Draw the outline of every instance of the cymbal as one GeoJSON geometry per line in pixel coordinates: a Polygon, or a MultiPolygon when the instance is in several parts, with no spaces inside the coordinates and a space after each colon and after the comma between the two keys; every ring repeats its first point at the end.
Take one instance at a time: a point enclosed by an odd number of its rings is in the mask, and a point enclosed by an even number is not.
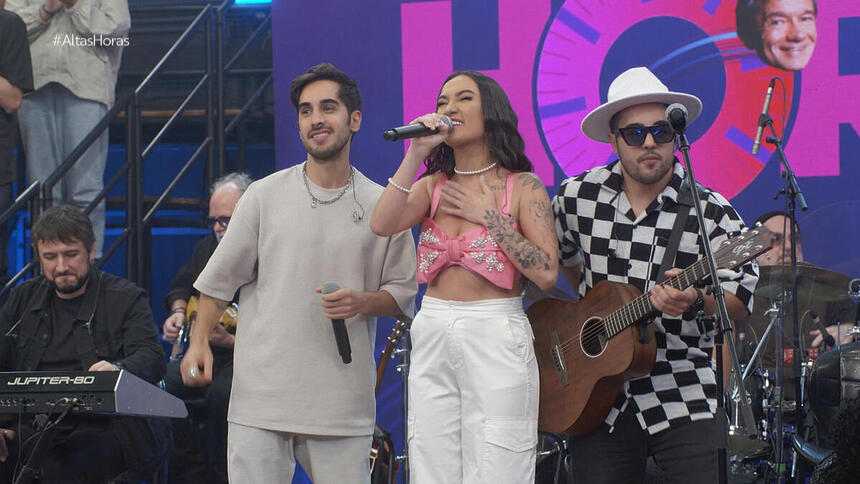
{"type": "MultiPolygon", "coordinates": [[[[835,322],[827,317],[848,311],[852,320],[855,313],[854,306],[848,295],[849,276],[824,269],[808,263],[798,263],[798,283],[797,298],[800,344],[804,350],[812,338],[808,333],[817,327],[812,321],[811,312],[818,314],[826,326],[835,322]]],[[[749,358],[755,345],[759,343],[771,319],[766,311],[783,299],[783,289],[793,290],[791,266],[787,265],[759,266],[760,276],[754,295],[754,306],[751,315],[737,321],[738,335],[744,334],[745,339],[753,345],[747,349],[749,358]]],[[[792,307],[791,299],[785,299],[786,307],[782,324],[784,349],[791,349],[794,345],[795,319],[792,307]]],[[[795,372],[793,364],[784,365],[783,394],[784,400],[794,400],[797,396],[794,382],[795,372]]],[[[762,349],[757,366],[765,368],[775,368],[774,337],[771,333],[762,349]]],[[[804,351],[798,350],[798,355],[804,355],[804,351]]]]}
{"type": "MultiPolygon", "coordinates": [[[[798,262],[798,293],[800,300],[833,301],[840,301],[848,298],[848,287],[851,277],[847,275],[821,268],[810,263],[798,262]]],[[[783,265],[759,266],[760,274],[754,297],[772,300],[780,298],[783,293],[783,289],[792,290],[793,286],[792,270],[789,264],[783,265]]]]}

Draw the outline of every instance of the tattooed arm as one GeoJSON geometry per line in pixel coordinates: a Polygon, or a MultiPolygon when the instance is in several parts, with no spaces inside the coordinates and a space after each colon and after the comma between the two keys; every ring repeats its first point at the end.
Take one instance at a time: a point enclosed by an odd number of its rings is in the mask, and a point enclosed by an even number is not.
{"type": "Polygon", "coordinates": [[[542,289],[548,289],[554,286],[557,279],[558,267],[557,243],[554,231],[554,220],[548,196],[541,180],[531,173],[522,173],[517,176],[513,199],[519,200],[517,208],[517,221],[523,234],[518,233],[511,224],[511,220],[504,216],[498,207],[484,176],[480,177],[480,193],[467,190],[464,185],[454,180],[449,181],[442,189],[442,196],[447,203],[439,206],[439,210],[484,226],[518,270],[542,289]]]}
{"type": "Polygon", "coordinates": [[[486,210],[483,219],[484,225],[506,254],[522,273],[542,289],[546,290],[555,286],[558,274],[558,247],[554,229],[554,219],[549,198],[541,180],[532,173],[519,173],[516,180],[515,192],[519,192],[518,222],[522,235],[515,230],[508,219],[497,210],[486,210]]]}

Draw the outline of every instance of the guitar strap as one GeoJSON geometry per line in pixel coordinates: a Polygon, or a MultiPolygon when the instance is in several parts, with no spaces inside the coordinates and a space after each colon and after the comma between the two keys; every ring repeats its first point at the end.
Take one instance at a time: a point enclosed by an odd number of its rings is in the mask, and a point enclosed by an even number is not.
{"type": "MultiPolygon", "coordinates": [[[[692,191],[690,189],[686,177],[681,186],[677,197],[679,208],[674,223],[671,234],[657,277],[657,283],[660,284],[666,280],[665,272],[673,267],[676,254],[685,225],[690,213],[689,209],[693,207],[692,191]]],[[[701,193],[707,191],[703,186],[697,183],[697,187],[701,193]]]]}

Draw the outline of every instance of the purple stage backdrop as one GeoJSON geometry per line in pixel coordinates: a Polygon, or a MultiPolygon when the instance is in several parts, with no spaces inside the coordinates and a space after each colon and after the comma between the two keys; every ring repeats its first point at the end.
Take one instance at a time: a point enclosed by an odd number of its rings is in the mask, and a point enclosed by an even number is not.
{"type": "MultiPolygon", "coordinates": [[[[783,198],[773,199],[784,184],[774,147],[764,142],[758,156],[749,154],[768,79],[779,76],[770,112],[809,205],[808,212],[799,214],[807,262],[860,277],[860,203],[855,187],[860,179],[860,53],[860,2],[820,1],[809,44],[814,43],[814,52],[803,70],[787,71],[769,65],[738,39],[734,0],[445,0],[441,1],[351,0],[273,1],[277,147],[277,166],[282,169],[305,159],[297,134],[295,113],[288,96],[289,81],[315,63],[330,61],[356,78],[364,96],[363,126],[353,142],[352,159],[356,166],[382,185],[395,170],[405,149],[402,143],[383,142],[381,132],[432,110],[442,81],[454,69],[474,69],[494,77],[505,88],[517,113],[529,156],[552,196],[561,180],[612,159],[610,146],[589,141],[578,129],[583,116],[604,101],[610,80],[629,67],[646,65],[673,90],[694,93],[704,101],[704,114],[689,127],[693,161],[700,182],[728,196],[748,223],[764,211],[783,208],[783,198]]],[[[398,384],[391,370],[379,402],[380,424],[392,430],[400,425],[398,384]]],[[[381,324],[377,344],[381,345],[391,324],[381,324]]]]}

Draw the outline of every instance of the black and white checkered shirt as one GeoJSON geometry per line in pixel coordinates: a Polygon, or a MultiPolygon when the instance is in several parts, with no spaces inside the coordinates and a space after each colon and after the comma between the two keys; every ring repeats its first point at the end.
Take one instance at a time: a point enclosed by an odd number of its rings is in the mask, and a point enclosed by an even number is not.
{"type": "MultiPolygon", "coordinates": [[[[569,267],[582,263],[582,281],[577,290],[582,297],[601,280],[632,284],[644,293],[655,285],[662,260],[677,214],[689,212],[673,266],[686,268],[703,256],[694,208],[678,204],[678,195],[684,175],[683,167],[675,159],[673,175],[668,185],[639,217],[635,215],[623,190],[619,161],[564,180],[553,202],[562,265],[569,267]]],[[[611,428],[620,412],[629,404],[634,405],[640,425],[651,434],[664,430],[674,423],[712,418],[716,405],[716,384],[711,362],[714,329],[712,324],[700,326],[695,322],[663,315],[654,319],[657,349],[656,361],[650,375],[626,382],[605,422],[611,428]]],[[[744,223],[725,198],[714,192],[703,190],[700,194],[703,203],[703,214],[711,247],[716,251],[721,242],[740,233],[744,223]]],[[[753,294],[758,278],[756,264],[748,262],[738,271],[720,270],[719,277],[724,290],[735,295],[751,310],[753,294]]]]}

